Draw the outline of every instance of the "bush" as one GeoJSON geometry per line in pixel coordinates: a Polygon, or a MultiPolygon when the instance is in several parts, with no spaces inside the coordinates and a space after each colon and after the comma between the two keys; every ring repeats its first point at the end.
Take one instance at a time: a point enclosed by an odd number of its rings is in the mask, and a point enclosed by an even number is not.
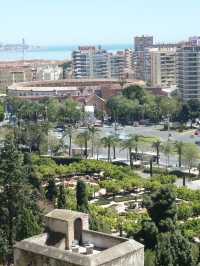
{"type": "MultiPolygon", "coordinates": [[[[154,167],[153,166],[153,170],[152,170],[154,175],[157,174],[161,175],[168,174],[167,170],[162,168],[154,167]]],[[[146,168],[142,171],[145,173],[150,173],[150,168],[146,168]]]]}
{"type": "Polygon", "coordinates": [[[155,266],[155,252],[149,249],[148,248],[145,252],[144,266],[155,266]]]}
{"type": "Polygon", "coordinates": [[[156,177],[151,180],[153,180],[157,181],[164,185],[167,184],[172,184],[176,182],[177,177],[174,175],[159,175],[161,176],[156,176],[156,177]]]}
{"type": "Polygon", "coordinates": [[[178,188],[176,189],[177,197],[183,200],[188,201],[197,201],[195,200],[199,201],[200,199],[200,191],[198,190],[195,191],[187,188],[185,187],[180,187],[182,188],[178,188]]]}
{"type": "Polygon", "coordinates": [[[193,207],[185,203],[182,203],[182,204],[178,206],[178,209],[177,214],[178,220],[186,220],[191,217],[193,216],[193,207]]]}
{"type": "Polygon", "coordinates": [[[195,237],[199,237],[200,233],[200,220],[196,219],[194,220],[190,220],[186,221],[183,223],[179,224],[179,227],[183,234],[188,238],[193,241],[194,236],[195,237]]]}

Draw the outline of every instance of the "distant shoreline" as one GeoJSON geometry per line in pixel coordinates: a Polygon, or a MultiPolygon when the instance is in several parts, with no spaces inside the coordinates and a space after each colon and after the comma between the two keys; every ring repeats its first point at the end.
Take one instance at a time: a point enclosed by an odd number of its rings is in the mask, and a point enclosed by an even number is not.
{"type": "MultiPolygon", "coordinates": [[[[77,49],[79,45],[75,46],[76,45],[72,46],[68,46],[48,46],[44,47],[38,45],[39,49],[26,49],[24,55],[25,60],[68,60],[71,58],[71,54],[73,50],[77,49]]],[[[22,49],[20,50],[1,50],[0,48],[0,61],[13,61],[22,60],[23,58],[23,53],[22,49]]],[[[101,46],[102,48],[107,50],[110,52],[115,52],[119,50],[123,50],[134,46],[130,44],[109,44],[107,45],[103,45],[101,46]]]]}

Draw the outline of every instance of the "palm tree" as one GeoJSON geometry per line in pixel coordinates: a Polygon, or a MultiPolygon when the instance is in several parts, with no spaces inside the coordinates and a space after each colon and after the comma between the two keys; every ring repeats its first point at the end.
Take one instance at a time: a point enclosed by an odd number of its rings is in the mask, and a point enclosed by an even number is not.
{"type": "Polygon", "coordinates": [[[178,155],[179,168],[180,167],[182,166],[182,158],[184,143],[181,141],[178,142],[178,140],[175,144],[175,149],[178,155]]]}
{"type": "Polygon", "coordinates": [[[72,142],[73,128],[72,126],[68,126],[66,130],[65,131],[64,136],[63,134],[63,138],[67,136],[68,136],[69,140],[69,145],[68,148],[69,146],[68,154],[70,158],[71,156],[72,142]]]}
{"type": "Polygon", "coordinates": [[[122,143],[122,148],[124,149],[128,149],[129,155],[129,159],[131,168],[133,168],[133,154],[132,152],[134,148],[135,152],[135,154],[137,158],[138,148],[139,136],[137,135],[129,135],[128,139],[124,140],[122,143]]]}
{"type": "Polygon", "coordinates": [[[101,140],[105,148],[106,147],[108,150],[108,155],[107,159],[109,163],[111,160],[111,148],[113,144],[113,136],[111,135],[106,137],[103,137],[101,140]]]}
{"type": "Polygon", "coordinates": [[[153,142],[152,147],[152,148],[156,150],[156,159],[157,165],[159,165],[160,153],[161,145],[161,141],[159,140],[157,140],[153,142]]]}
{"type": "Polygon", "coordinates": [[[86,131],[80,133],[77,135],[77,139],[81,140],[80,141],[82,140],[84,144],[84,153],[86,160],[88,157],[88,143],[90,139],[90,134],[88,130],[84,130],[86,131]]]}
{"type": "Polygon", "coordinates": [[[89,132],[91,136],[91,149],[92,159],[94,155],[94,147],[95,141],[95,137],[99,131],[100,130],[94,127],[96,126],[93,126],[88,128],[89,130],[89,132]]]}
{"type": "Polygon", "coordinates": [[[94,143],[95,149],[96,159],[99,160],[99,155],[100,149],[102,145],[101,139],[99,138],[95,138],[94,143]]]}
{"type": "Polygon", "coordinates": [[[169,167],[169,158],[173,151],[172,147],[172,143],[171,143],[168,141],[162,145],[162,150],[167,159],[166,169],[167,168],[169,167]]]}
{"type": "Polygon", "coordinates": [[[119,142],[120,141],[119,136],[118,134],[111,135],[112,137],[112,141],[113,155],[113,159],[116,159],[116,147],[119,142]]]}

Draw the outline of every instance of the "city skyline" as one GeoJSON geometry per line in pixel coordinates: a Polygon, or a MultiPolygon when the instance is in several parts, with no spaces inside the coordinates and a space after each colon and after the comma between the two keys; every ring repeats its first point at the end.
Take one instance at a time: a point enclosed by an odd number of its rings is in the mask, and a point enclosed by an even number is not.
{"type": "Polygon", "coordinates": [[[102,0],[101,2],[88,0],[83,1],[77,0],[67,2],[63,0],[56,2],[44,0],[42,2],[38,0],[28,2],[24,0],[14,1],[10,0],[2,3],[1,8],[1,15],[0,22],[2,26],[0,41],[8,43],[19,43],[23,37],[29,44],[50,45],[58,45],[97,44],[132,43],[135,35],[147,34],[155,36],[155,42],[173,42],[186,39],[188,36],[199,35],[198,23],[197,19],[200,8],[200,4],[193,0],[189,2],[185,0],[180,4],[170,0],[165,3],[155,0],[148,3],[144,0],[138,2],[129,0],[124,3],[121,0],[109,1],[102,0]]]}

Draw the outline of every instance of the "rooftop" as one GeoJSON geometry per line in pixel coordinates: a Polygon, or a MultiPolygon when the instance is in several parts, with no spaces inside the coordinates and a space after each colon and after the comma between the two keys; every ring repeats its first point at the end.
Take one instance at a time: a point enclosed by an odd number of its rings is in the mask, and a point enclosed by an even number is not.
{"type": "MultiPolygon", "coordinates": [[[[57,261],[69,263],[75,265],[92,266],[103,265],[111,261],[119,259],[125,256],[130,256],[130,254],[134,254],[139,252],[139,256],[143,256],[143,245],[135,241],[94,231],[88,230],[88,214],[68,210],[55,209],[45,216],[46,220],[46,229],[44,233],[24,240],[15,244],[15,250],[22,251],[23,257],[23,261],[24,263],[25,256],[28,263],[30,263],[30,253],[58,260],[57,261]]],[[[130,265],[135,266],[139,266],[135,261],[131,260],[132,263],[125,263],[124,266],[130,265]]],[[[17,256],[17,265],[20,265],[20,258],[17,256]]]]}
{"type": "Polygon", "coordinates": [[[44,217],[46,217],[59,220],[66,221],[66,219],[69,220],[73,221],[81,216],[85,215],[84,214],[76,211],[61,209],[55,209],[49,213],[44,217]]]}

